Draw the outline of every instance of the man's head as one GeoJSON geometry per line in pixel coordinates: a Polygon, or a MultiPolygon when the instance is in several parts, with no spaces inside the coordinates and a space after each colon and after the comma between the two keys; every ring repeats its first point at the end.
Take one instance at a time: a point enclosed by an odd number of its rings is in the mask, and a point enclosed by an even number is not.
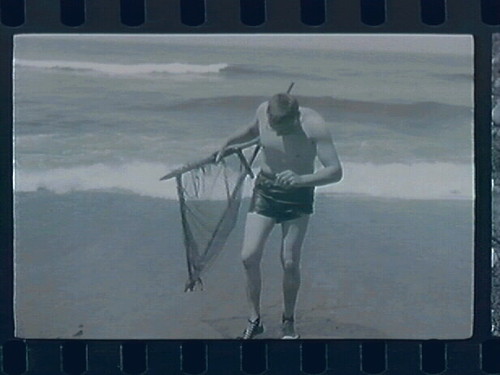
{"type": "Polygon", "coordinates": [[[284,93],[280,93],[273,96],[269,101],[267,112],[269,123],[272,129],[276,131],[278,135],[285,135],[295,131],[298,124],[299,114],[299,105],[297,100],[289,94],[284,93]]]}

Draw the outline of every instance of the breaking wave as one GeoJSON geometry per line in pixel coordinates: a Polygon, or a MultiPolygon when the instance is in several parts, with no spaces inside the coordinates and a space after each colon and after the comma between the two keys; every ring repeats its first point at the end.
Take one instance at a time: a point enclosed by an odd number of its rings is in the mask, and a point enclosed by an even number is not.
{"type": "Polygon", "coordinates": [[[101,74],[109,76],[116,76],[129,77],[140,76],[179,75],[206,75],[221,74],[234,76],[238,76],[246,78],[267,76],[275,78],[280,77],[286,80],[301,79],[319,80],[323,81],[325,78],[318,75],[305,73],[288,73],[268,67],[257,67],[247,64],[231,64],[223,62],[210,64],[193,64],[178,62],[173,63],[141,64],[127,64],[84,62],[57,60],[34,60],[16,59],[14,64],[18,67],[50,71],[71,72],[82,74],[101,74]]]}
{"type": "Polygon", "coordinates": [[[15,60],[16,66],[46,70],[85,72],[117,76],[127,76],[148,75],[169,74],[173,75],[188,74],[216,74],[228,68],[230,64],[222,63],[201,65],[201,64],[174,63],[156,64],[124,64],[104,63],[65,61],[49,61],[15,60]]]}
{"type": "MultiPolygon", "coordinates": [[[[343,194],[382,198],[435,200],[436,199],[450,199],[471,200],[474,196],[473,168],[470,164],[447,163],[442,162],[430,163],[419,162],[411,164],[396,163],[384,164],[344,163],[344,178],[340,183],[317,188],[317,194],[343,194]]],[[[17,169],[15,175],[15,192],[32,192],[43,189],[62,194],[77,191],[125,191],[145,196],[169,199],[177,199],[175,180],[161,181],[158,179],[177,166],[167,166],[161,163],[135,162],[116,166],[102,164],[45,170],[30,171],[17,169]]],[[[250,196],[252,182],[248,180],[244,195],[250,196]]]]}

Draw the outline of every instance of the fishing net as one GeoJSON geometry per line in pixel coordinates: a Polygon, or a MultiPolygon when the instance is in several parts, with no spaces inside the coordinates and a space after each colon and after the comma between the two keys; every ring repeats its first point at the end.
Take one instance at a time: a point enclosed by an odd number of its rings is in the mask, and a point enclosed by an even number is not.
{"type": "Polygon", "coordinates": [[[252,150],[248,150],[244,153],[240,148],[227,153],[219,163],[215,163],[215,157],[190,166],[188,171],[176,174],[177,187],[188,270],[188,279],[185,286],[185,291],[193,291],[197,284],[203,287],[201,278],[215,259],[222,251],[227,240],[236,223],[242,198],[243,186],[246,176],[252,174],[251,166],[258,152],[257,146],[252,150]]]}

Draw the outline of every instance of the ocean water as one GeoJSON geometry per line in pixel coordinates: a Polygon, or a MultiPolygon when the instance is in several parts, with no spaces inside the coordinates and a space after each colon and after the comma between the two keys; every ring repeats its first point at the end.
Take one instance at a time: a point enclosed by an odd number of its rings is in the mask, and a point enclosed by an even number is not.
{"type": "MultiPolygon", "coordinates": [[[[299,299],[298,316],[303,337],[380,338],[465,338],[470,334],[472,317],[474,168],[473,161],[473,63],[470,40],[465,37],[309,36],[89,36],[22,35],[15,38],[14,192],[15,196],[15,311],[17,336],[35,338],[72,338],[80,330],[83,338],[232,338],[239,334],[246,317],[243,283],[239,258],[247,199],[228,245],[206,277],[207,292],[193,295],[182,294],[186,273],[175,182],[158,180],[168,171],[216,151],[224,138],[252,120],[257,105],[296,82],[293,91],[302,105],[313,108],[323,116],[331,132],[345,172],[342,182],[317,189],[316,207],[304,246],[304,292],[299,299]]],[[[267,246],[264,273],[266,287],[263,299],[263,314],[280,315],[279,234],[276,230],[267,246]]],[[[278,328],[269,323],[269,338],[277,337],[278,328]]],[[[252,181],[248,180],[244,195],[249,197],[252,181]]]]}
{"type": "MultiPolygon", "coordinates": [[[[397,43],[386,39],[386,49],[376,50],[351,47],[366,37],[353,37],[350,49],[337,49],[324,42],[316,50],[312,41],[301,48],[293,45],[293,37],[257,38],[258,43],[246,38],[240,43],[227,43],[227,38],[164,37],[72,36],[20,36],[15,44],[15,191],[35,191],[40,188],[58,192],[117,189],[148,196],[175,198],[175,189],[168,183],[159,183],[157,178],[172,169],[216,150],[224,138],[253,119],[256,107],[274,93],[286,90],[292,80],[296,84],[293,91],[302,105],[316,109],[326,120],[345,168],[345,178],[341,184],[318,190],[322,192],[415,199],[469,199],[473,196],[472,91],[473,73],[470,49],[462,48],[453,53],[403,52],[388,48],[397,43]]],[[[457,41],[449,38],[440,42],[444,50],[457,41]]],[[[331,45],[341,37],[331,37],[331,45]]]]}

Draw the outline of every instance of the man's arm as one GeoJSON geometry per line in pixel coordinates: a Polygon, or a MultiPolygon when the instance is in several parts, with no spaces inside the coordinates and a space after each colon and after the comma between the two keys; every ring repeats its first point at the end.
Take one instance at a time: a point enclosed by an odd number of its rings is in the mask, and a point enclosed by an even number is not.
{"type": "Polygon", "coordinates": [[[227,148],[233,145],[249,143],[253,141],[257,143],[259,135],[258,122],[257,118],[255,118],[254,121],[247,126],[228,137],[220,148],[217,154],[216,158],[216,162],[219,162],[227,148]]]}
{"type": "Polygon", "coordinates": [[[341,164],[330,133],[323,123],[320,130],[319,128],[318,135],[316,139],[317,156],[323,166],[324,167],[312,174],[302,176],[302,184],[305,186],[317,186],[339,182],[342,178],[343,174],[341,164]]]}
{"type": "Polygon", "coordinates": [[[223,145],[224,149],[232,145],[246,143],[256,139],[259,135],[258,124],[256,118],[252,123],[242,129],[238,130],[238,131],[227,138],[223,145]]]}
{"type": "Polygon", "coordinates": [[[277,181],[286,186],[319,186],[339,182],[342,178],[342,168],[331,135],[322,119],[321,121],[315,121],[314,125],[310,128],[310,136],[316,145],[317,156],[323,167],[311,174],[299,175],[291,171],[285,171],[277,174],[277,181]]]}

